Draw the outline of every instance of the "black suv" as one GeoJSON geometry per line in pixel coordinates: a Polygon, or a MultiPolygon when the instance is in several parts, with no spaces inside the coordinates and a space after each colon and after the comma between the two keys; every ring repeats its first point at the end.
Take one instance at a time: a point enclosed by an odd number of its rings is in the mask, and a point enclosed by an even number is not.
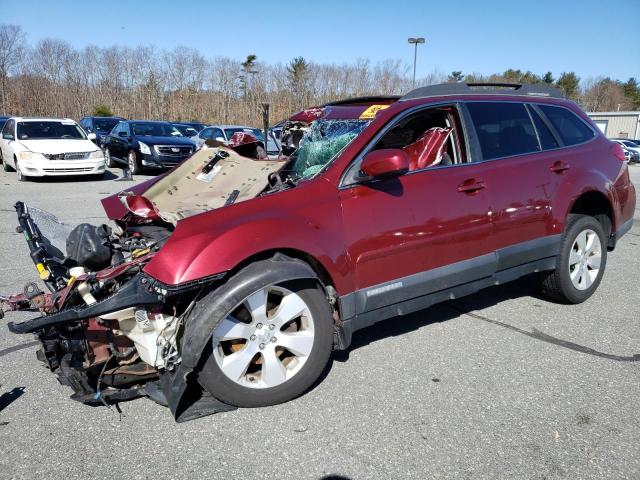
{"type": "Polygon", "coordinates": [[[193,153],[195,149],[195,143],[182,135],[174,126],[167,122],[139,120],[128,120],[119,122],[105,138],[102,146],[105,152],[105,159],[109,167],[114,167],[118,163],[127,163],[132,174],[140,173],[145,168],[165,168],[174,166],[193,153]]]}
{"type": "Polygon", "coordinates": [[[104,138],[114,127],[119,122],[126,119],[121,117],[113,116],[85,116],[79,121],[79,125],[88,133],[95,133],[96,137],[93,141],[97,145],[101,147],[104,141],[104,138]]]}

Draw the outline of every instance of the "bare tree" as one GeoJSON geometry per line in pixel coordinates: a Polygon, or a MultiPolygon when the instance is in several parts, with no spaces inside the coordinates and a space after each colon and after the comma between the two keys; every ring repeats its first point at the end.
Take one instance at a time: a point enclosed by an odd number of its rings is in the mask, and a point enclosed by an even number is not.
{"type": "Polygon", "coordinates": [[[0,25],[0,84],[2,107],[3,112],[6,116],[9,110],[9,106],[8,77],[14,73],[21,64],[22,58],[22,54],[26,37],[21,28],[16,25],[6,25],[0,25]]]}

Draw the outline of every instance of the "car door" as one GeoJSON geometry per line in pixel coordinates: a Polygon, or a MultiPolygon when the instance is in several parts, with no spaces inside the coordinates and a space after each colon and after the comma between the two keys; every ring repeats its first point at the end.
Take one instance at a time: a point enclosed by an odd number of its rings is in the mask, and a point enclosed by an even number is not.
{"type": "Polygon", "coordinates": [[[552,203],[558,183],[557,174],[552,171],[557,160],[552,158],[555,154],[542,150],[556,148],[558,144],[556,139],[536,113],[521,102],[509,102],[473,101],[465,104],[474,127],[485,166],[484,178],[493,188],[488,189],[488,196],[492,226],[491,245],[498,254],[497,270],[502,270],[550,256],[555,255],[559,239],[551,236],[553,224],[552,203]]]}
{"type": "MultiPolygon", "coordinates": [[[[347,251],[355,273],[356,304],[354,308],[357,314],[445,289],[491,275],[495,265],[489,242],[491,227],[488,212],[488,186],[484,180],[484,165],[470,162],[470,155],[458,156],[460,162],[454,165],[430,167],[410,172],[395,178],[357,182],[342,187],[339,192],[347,251]]],[[[366,150],[355,162],[360,161],[366,150]]]]}
{"type": "Polygon", "coordinates": [[[112,133],[110,140],[110,144],[113,145],[113,153],[116,157],[120,158],[124,158],[127,156],[129,148],[129,125],[125,122],[120,122],[117,127],[112,133]]]}

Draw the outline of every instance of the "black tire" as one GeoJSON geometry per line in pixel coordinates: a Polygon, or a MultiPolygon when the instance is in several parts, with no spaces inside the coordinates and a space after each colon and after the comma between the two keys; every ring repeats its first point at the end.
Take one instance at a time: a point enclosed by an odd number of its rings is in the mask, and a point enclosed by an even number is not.
{"type": "Polygon", "coordinates": [[[563,303],[576,304],[584,302],[593,294],[599,285],[605,271],[607,256],[607,247],[608,233],[600,222],[594,217],[586,215],[569,214],[561,241],[560,253],[557,258],[555,270],[544,273],[541,281],[542,291],[552,299],[563,303]],[[600,252],[601,256],[600,267],[596,278],[588,288],[581,290],[575,287],[570,277],[569,257],[578,234],[586,230],[591,230],[597,234],[601,244],[600,252]]]}
{"type": "MultiPolygon", "coordinates": [[[[223,373],[214,357],[212,342],[208,342],[208,346],[203,354],[200,371],[197,378],[201,385],[216,398],[228,404],[240,407],[261,407],[282,403],[298,397],[308,390],[321,375],[329,360],[333,344],[333,321],[332,312],[324,292],[317,282],[312,280],[297,280],[275,284],[282,286],[295,293],[306,303],[314,320],[314,337],[312,349],[306,361],[295,375],[285,382],[270,388],[251,388],[240,385],[232,380],[223,373]]],[[[254,292],[238,289],[237,298],[239,304],[254,292]]],[[[243,275],[241,270],[235,277],[243,275]]],[[[208,297],[201,300],[206,302],[208,297]]]]}
{"type": "Polygon", "coordinates": [[[109,168],[113,168],[117,167],[116,161],[112,157],[108,148],[104,149],[105,160],[106,166],[109,168]]]}
{"type": "Polygon", "coordinates": [[[142,168],[139,157],[133,149],[128,152],[127,161],[128,167],[130,171],[131,175],[136,175],[142,173],[142,168]]]}

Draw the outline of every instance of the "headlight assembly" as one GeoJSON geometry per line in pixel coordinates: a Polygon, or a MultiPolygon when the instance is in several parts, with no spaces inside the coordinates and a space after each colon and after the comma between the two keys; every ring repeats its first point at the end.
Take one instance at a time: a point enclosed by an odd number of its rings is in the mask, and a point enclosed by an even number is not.
{"type": "Polygon", "coordinates": [[[91,159],[100,159],[104,157],[102,150],[98,150],[91,152],[91,153],[89,157],[91,159]]]}
{"type": "Polygon", "coordinates": [[[141,153],[145,154],[150,155],[151,153],[149,146],[142,142],[138,142],[139,144],[139,148],[141,153]]]}

